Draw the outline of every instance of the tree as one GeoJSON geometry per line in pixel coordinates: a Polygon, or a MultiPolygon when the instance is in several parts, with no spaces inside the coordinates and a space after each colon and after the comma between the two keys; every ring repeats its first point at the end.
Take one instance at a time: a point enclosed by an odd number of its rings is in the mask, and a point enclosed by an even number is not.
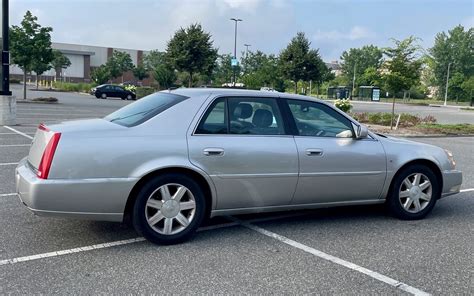
{"type": "MultiPolygon", "coordinates": [[[[222,54],[224,55],[219,55],[218,59],[216,61],[216,66],[214,69],[214,83],[220,86],[231,81],[233,73],[233,68],[231,65],[231,61],[234,55],[230,54],[222,54]]],[[[240,64],[236,70],[236,73],[240,73],[240,64]]],[[[244,64],[244,60],[242,60],[242,65],[244,64]]]]}
{"type": "Polygon", "coordinates": [[[293,80],[295,84],[295,93],[297,93],[298,81],[302,80],[307,81],[312,80],[319,81],[321,76],[319,63],[322,61],[317,50],[310,49],[311,44],[303,32],[298,32],[285,49],[281,53],[279,59],[280,68],[284,77],[287,79],[293,80]]]}
{"type": "Polygon", "coordinates": [[[167,54],[171,66],[179,71],[183,71],[189,74],[188,86],[191,88],[194,74],[207,74],[211,73],[216,64],[217,54],[217,49],[213,48],[213,42],[209,33],[203,31],[200,24],[193,24],[185,29],[181,27],[174,35],[167,45],[167,54]]]}
{"type": "Polygon", "coordinates": [[[466,94],[468,94],[470,101],[470,105],[473,106],[474,100],[474,76],[472,76],[465,80],[464,81],[461,86],[463,90],[466,94]]]}
{"type": "Polygon", "coordinates": [[[388,58],[386,65],[387,72],[384,76],[386,87],[391,91],[393,96],[391,129],[393,125],[393,122],[395,99],[396,94],[402,91],[404,92],[404,99],[406,95],[406,92],[419,83],[422,61],[418,56],[418,52],[420,51],[420,47],[416,44],[417,38],[411,36],[406,39],[400,41],[395,39],[391,40],[395,43],[395,47],[385,49],[385,54],[388,58]]]}
{"type": "Polygon", "coordinates": [[[253,52],[249,51],[244,57],[241,64],[243,69],[242,80],[247,87],[253,89],[258,89],[262,87],[267,86],[277,90],[284,90],[283,86],[284,82],[279,67],[279,60],[274,54],[267,55],[260,51],[253,52]]]}
{"type": "Polygon", "coordinates": [[[64,69],[68,68],[71,64],[71,62],[68,57],[65,56],[61,51],[53,49],[53,57],[52,66],[56,73],[56,77],[60,76],[57,74],[62,72],[62,69],[64,69]]]}
{"type": "Polygon", "coordinates": [[[122,83],[123,81],[123,73],[133,69],[134,66],[131,57],[128,53],[115,50],[114,50],[112,55],[108,60],[106,64],[107,67],[110,75],[110,77],[114,79],[119,77],[122,76],[122,83]]]}
{"type": "Polygon", "coordinates": [[[10,49],[13,63],[19,66],[23,71],[23,88],[24,99],[26,99],[26,79],[27,73],[32,71],[35,69],[42,74],[44,71],[45,65],[49,65],[52,59],[51,38],[52,27],[41,27],[37,22],[37,17],[32,15],[31,11],[27,11],[22,21],[20,26],[12,26],[10,30],[10,49]]]}
{"type": "Polygon", "coordinates": [[[152,76],[157,83],[159,89],[166,89],[172,86],[176,80],[176,74],[169,61],[166,53],[155,50],[148,53],[144,58],[143,63],[146,69],[151,72],[152,76]]]}
{"type": "Polygon", "coordinates": [[[94,82],[99,85],[107,83],[111,76],[108,68],[106,65],[102,65],[92,70],[91,77],[94,82]]]}
{"type": "Polygon", "coordinates": [[[139,64],[136,68],[135,66],[132,71],[135,78],[140,81],[149,77],[148,71],[143,64],[139,64]]]}
{"type": "MultiPolygon", "coordinates": [[[[364,75],[368,68],[372,68],[370,71],[372,75],[376,75],[379,73],[377,71],[380,67],[382,63],[383,51],[379,48],[373,45],[367,45],[360,48],[352,48],[348,51],[344,51],[341,56],[341,69],[343,73],[349,81],[352,81],[354,76],[354,71],[355,69],[356,85],[366,85],[371,83],[365,79],[368,75],[364,75]],[[375,72],[372,70],[375,69],[375,72]]],[[[374,77],[370,77],[373,79],[374,77]]]]}
{"type": "MultiPolygon", "coordinates": [[[[450,64],[450,76],[452,77],[459,73],[458,78],[460,74],[467,80],[474,75],[474,28],[470,28],[465,30],[463,26],[459,25],[454,28],[447,33],[443,32],[437,34],[435,38],[434,46],[428,50],[434,62],[430,64],[433,70],[435,79],[434,83],[439,89],[438,94],[440,97],[444,95],[447,76],[448,65],[450,64]]],[[[466,97],[467,97],[467,94],[462,94],[466,97]]]]}

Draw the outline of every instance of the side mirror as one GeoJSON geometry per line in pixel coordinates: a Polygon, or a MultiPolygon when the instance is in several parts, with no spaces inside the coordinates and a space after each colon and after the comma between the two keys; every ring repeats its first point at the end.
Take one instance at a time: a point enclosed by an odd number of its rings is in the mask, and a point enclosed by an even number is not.
{"type": "Polygon", "coordinates": [[[367,126],[360,124],[356,129],[356,138],[358,139],[362,139],[367,137],[368,135],[368,130],[367,126]]]}

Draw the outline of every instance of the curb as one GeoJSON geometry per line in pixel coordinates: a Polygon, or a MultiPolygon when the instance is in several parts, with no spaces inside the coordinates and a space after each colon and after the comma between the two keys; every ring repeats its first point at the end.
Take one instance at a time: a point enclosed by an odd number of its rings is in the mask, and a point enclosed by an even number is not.
{"type": "Polygon", "coordinates": [[[379,133],[387,136],[393,137],[410,138],[438,138],[457,137],[474,137],[474,134],[425,134],[421,135],[405,134],[389,134],[379,133]]]}
{"type": "Polygon", "coordinates": [[[19,104],[60,104],[62,103],[56,102],[51,102],[37,101],[25,100],[21,99],[23,100],[17,100],[16,103],[19,104]]]}

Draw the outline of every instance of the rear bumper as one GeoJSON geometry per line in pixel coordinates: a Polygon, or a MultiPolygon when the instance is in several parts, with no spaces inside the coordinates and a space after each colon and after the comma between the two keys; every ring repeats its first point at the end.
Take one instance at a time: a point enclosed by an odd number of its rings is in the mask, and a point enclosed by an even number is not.
{"type": "Polygon", "coordinates": [[[455,194],[460,192],[460,190],[462,183],[462,173],[461,171],[453,170],[442,171],[443,179],[443,191],[441,197],[444,197],[455,194]]]}
{"type": "Polygon", "coordinates": [[[127,199],[134,185],[138,180],[134,178],[108,178],[86,179],[50,179],[46,180],[38,178],[28,165],[25,158],[19,164],[15,170],[16,188],[18,196],[23,204],[36,214],[42,216],[53,216],[118,222],[122,220],[127,199]]]}

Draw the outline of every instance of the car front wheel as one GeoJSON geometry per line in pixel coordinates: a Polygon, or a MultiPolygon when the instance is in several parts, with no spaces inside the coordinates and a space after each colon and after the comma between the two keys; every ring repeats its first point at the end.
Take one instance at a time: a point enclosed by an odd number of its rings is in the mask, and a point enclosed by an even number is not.
{"type": "Polygon", "coordinates": [[[169,174],[154,178],[143,186],[139,192],[133,208],[133,224],[136,230],[151,242],[158,244],[175,244],[188,240],[195,232],[200,225],[204,217],[206,204],[203,193],[199,185],[190,178],[184,175],[173,174],[169,174]]]}
{"type": "Polygon", "coordinates": [[[107,99],[107,95],[104,93],[102,93],[101,96],[102,99],[107,99]]]}
{"type": "Polygon", "coordinates": [[[126,98],[128,100],[132,100],[133,98],[131,94],[128,94],[126,98]]]}
{"type": "Polygon", "coordinates": [[[413,165],[402,170],[395,178],[393,182],[392,190],[389,194],[387,201],[388,206],[393,215],[401,219],[410,220],[422,219],[432,210],[441,193],[440,185],[436,176],[430,168],[422,165],[413,165]]]}

